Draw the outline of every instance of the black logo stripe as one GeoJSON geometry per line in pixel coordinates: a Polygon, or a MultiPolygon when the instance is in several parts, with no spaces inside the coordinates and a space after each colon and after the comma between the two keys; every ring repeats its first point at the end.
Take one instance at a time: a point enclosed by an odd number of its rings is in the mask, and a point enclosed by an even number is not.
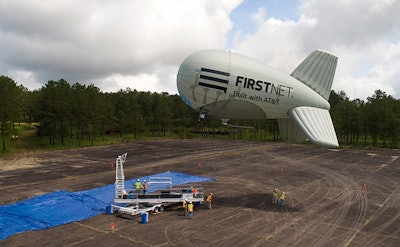
{"type": "Polygon", "coordinates": [[[227,79],[219,78],[220,76],[229,77],[230,73],[222,71],[206,68],[201,68],[202,75],[201,73],[199,78],[203,81],[199,81],[199,85],[202,86],[210,88],[224,91],[226,94],[227,88],[228,83],[229,85],[229,80],[227,79]],[[218,83],[222,85],[216,85],[213,83],[218,83]]]}
{"type": "Polygon", "coordinates": [[[201,68],[201,71],[206,72],[217,74],[225,76],[230,76],[230,73],[225,72],[211,69],[205,68],[201,68]]]}
{"type": "Polygon", "coordinates": [[[199,82],[199,85],[202,86],[211,88],[221,90],[225,92],[226,94],[227,88],[225,87],[223,87],[215,85],[205,83],[201,82],[199,82]]]}
{"type": "Polygon", "coordinates": [[[218,78],[204,75],[200,75],[201,80],[202,79],[209,80],[221,83],[227,84],[230,82],[227,80],[218,78]]]}

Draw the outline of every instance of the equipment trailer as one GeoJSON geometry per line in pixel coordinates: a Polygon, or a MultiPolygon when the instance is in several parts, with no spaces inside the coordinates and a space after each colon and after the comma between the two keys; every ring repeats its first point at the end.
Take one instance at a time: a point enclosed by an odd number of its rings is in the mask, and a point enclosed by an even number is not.
{"type": "Polygon", "coordinates": [[[186,201],[194,203],[201,203],[204,199],[203,188],[199,187],[172,188],[172,179],[167,177],[150,177],[148,184],[150,189],[153,185],[166,185],[170,188],[159,190],[155,192],[146,193],[142,190],[136,191],[137,190],[132,190],[125,194],[125,180],[123,164],[125,161],[127,153],[117,157],[116,162],[116,170],[115,193],[114,202],[122,205],[111,205],[111,209],[113,213],[118,213],[127,214],[132,216],[149,212],[153,212],[156,213],[165,209],[166,207],[186,201]]]}

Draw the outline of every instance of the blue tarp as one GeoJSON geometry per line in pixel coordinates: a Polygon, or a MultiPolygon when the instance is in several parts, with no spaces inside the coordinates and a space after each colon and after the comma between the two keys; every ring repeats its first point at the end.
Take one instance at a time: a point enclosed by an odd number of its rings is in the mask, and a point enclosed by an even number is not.
{"type": "MultiPolygon", "coordinates": [[[[89,190],[77,192],[62,191],[58,191],[46,194],[12,204],[9,204],[0,206],[0,241],[14,234],[30,230],[41,230],[72,222],[86,219],[100,214],[105,212],[106,206],[108,206],[113,202],[116,185],[113,184],[89,190]]],[[[174,172],[166,172],[139,178],[142,181],[147,180],[151,177],[168,177],[172,178],[173,186],[190,183],[206,182],[216,180],[211,178],[196,176],[174,172]]],[[[125,182],[125,187],[129,190],[135,182],[136,178],[125,182]]],[[[149,191],[163,189],[160,187],[150,186],[149,191]]],[[[167,184],[164,188],[168,188],[167,184]]]]}

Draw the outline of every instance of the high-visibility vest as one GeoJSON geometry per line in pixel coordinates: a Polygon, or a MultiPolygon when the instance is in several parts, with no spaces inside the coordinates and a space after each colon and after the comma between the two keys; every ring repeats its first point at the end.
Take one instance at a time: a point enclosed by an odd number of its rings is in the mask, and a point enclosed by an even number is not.
{"type": "Polygon", "coordinates": [[[277,197],[278,195],[277,191],[274,190],[273,192],[273,196],[277,197]]]}
{"type": "Polygon", "coordinates": [[[146,183],[143,183],[142,185],[142,189],[144,189],[145,191],[146,187],[146,183]]]}
{"type": "Polygon", "coordinates": [[[207,202],[211,202],[212,200],[212,195],[208,195],[207,200],[206,198],[207,202]]]}
{"type": "Polygon", "coordinates": [[[188,212],[192,212],[193,210],[193,205],[194,204],[190,203],[188,205],[188,212]]]}
{"type": "Polygon", "coordinates": [[[187,202],[185,201],[183,201],[183,206],[182,204],[183,208],[187,208],[187,202]]]}
{"type": "Polygon", "coordinates": [[[136,183],[136,188],[138,191],[141,187],[141,184],[138,180],[136,183]]]}
{"type": "Polygon", "coordinates": [[[285,195],[282,194],[280,198],[280,200],[284,200],[285,199],[285,195]]]}

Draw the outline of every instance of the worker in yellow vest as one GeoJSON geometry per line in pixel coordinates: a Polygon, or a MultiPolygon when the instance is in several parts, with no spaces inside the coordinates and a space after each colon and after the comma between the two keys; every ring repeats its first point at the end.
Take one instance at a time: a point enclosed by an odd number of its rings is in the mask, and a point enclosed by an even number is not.
{"type": "Polygon", "coordinates": [[[136,193],[138,196],[141,188],[141,184],[140,179],[137,179],[136,183],[135,184],[136,193]]]}
{"type": "Polygon", "coordinates": [[[126,199],[127,197],[127,193],[125,189],[122,189],[122,193],[123,199],[126,199]]]}
{"type": "Polygon", "coordinates": [[[189,219],[192,219],[193,215],[193,205],[191,201],[188,202],[190,203],[186,206],[188,207],[189,219]]]}
{"type": "Polygon", "coordinates": [[[272,193],[272,204],[277,205],[278,203],[278,190],[275,188],[272,193]]]}
{"type": "Polygon", "coordinates": [[[146,192],[146,180],[144,180],[141,186],[141,187],[143,191],[143,196],[146,192]]]}
{"type": "Polygon", "coordinates": [[[281,196],[280,197],[280,206],[283,207],[284,207],[285,196],[285,192],[282,192],[281,196]]]}
{"type": "Polygon", "coordinates": [[[187,205],[188,207],[187,203],[188,204],[186,200],[183,200],[182,209],[183,207],[183,215],[186,216],[187,208],[188,208],[187,205]]]}
{"type": "Polygon", "coordinates": [[[212,209],[212,201],[213,193],[210,193],[207,197],[206,202],[207,200],[208,204],[209,209],[212,209]]]}

